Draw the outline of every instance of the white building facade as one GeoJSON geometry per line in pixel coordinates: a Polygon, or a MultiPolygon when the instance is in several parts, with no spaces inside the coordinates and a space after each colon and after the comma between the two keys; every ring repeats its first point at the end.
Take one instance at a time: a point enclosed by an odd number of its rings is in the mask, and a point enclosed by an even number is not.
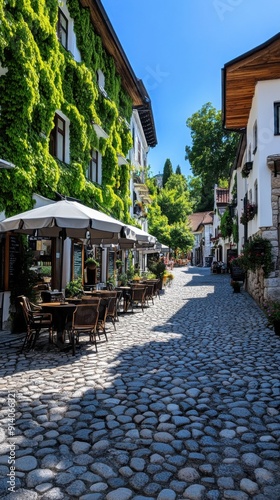
{"type": "Polygon", "coordinates": [[[250,294],[260,303],[269,298],[279,298],[280,289],[279,268],[280,174],[280,80],[280,36],[277,35],[262,45],[225,65],[223,75],[224,96],[223,109],[224,127],[230,130],[236,130],[242,134],[234,168],[232,172],[231,189],[235,183],[237,194],[237,206],[235,210],[239,233],[238,244],[238,253],[241,254],[244,244],[249,240],[257,235],[269,240],[272,244],[273,264],[272,272],[266,277],[261,269],[247,273],[247,288],[250,294]],[[250,209],[252,213],[248,220],[244,219],[243,214],[250,209]],[[244,82],[241,93],[233,92],[240,88],[240,79],[244,82]]]}

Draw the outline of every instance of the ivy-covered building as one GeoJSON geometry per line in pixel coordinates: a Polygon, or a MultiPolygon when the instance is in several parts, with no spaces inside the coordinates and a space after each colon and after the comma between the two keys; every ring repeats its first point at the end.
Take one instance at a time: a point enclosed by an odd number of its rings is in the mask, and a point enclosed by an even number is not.
{"type": "MultiPolygon", "coordinates": [[[[149,148],[157,144],[155,128],[150,100],[142,81],[137,78],[126,56],[100,0],[41,0],[37,2],[8,0],[0,8],[0,158],[15,165],[14,169],[0,171],[0,209],[8,216],[34,207],[34,193],[52,201],[67,197],[74,198],[89,206],[102,210],[127,223],[133,223],[132,213],[133,197],[130,180],[135,157],[137,165],[146,166],[149,148]]],[[[8,288],[10,283],[2,277],[2,288],[8,288]]]]}

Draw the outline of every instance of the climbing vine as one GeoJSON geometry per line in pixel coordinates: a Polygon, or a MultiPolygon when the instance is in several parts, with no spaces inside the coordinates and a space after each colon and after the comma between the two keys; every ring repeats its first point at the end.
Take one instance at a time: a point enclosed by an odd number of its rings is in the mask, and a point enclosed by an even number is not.
{"type": "Polygon", "coordinates": [[[1,109],[0,118],[0,157],[12,162],[17,168],[0,172],[0,208],[8,215],[32,208],[32,196],[34,192],[53,199],[55,192],[76,197],[88,205],[96,203],[111,210],[117,218],[128,219],[130,164],[118,166],[118,154],[126,156],[132,145],[132,139],[127,123],[130,119],[132,111],[132,101],[123,88],[112,57],[105,51],[100,37],[95,33],[90,18],[89,10],[81,8],[79,0],[67,0],[67,5],[74,24],[78,48],[83,62],[76,62],[71,53],[65,50],[58,40],[56,33],[58,10],[58,0],[22,1],[8,0],[0,3],[0,65],[3,69],[0,78],[1,109]],[[49,151],[49,137],[54,124],[54,116],[58,108],[70,119],[70,165],[54,160],[49,151]],[[102,186],[89,182],[85,176],[92,150],[98,148],[103,156],[102,175],[102,186]],[[105,75],[107,97],[99,91],[96,80],[96,73],[99,68],[105,75]],[[107,140],[97,138],[92,123],[99,123],[109,136],[107,140]]]}
{"type": "Polygon", "coordinates": [[[233,220],[230,213],[229,208],[227,207],[221,218],[220,229],[223,240],[224,239],[231,236],[233,229],[233,220]]]}

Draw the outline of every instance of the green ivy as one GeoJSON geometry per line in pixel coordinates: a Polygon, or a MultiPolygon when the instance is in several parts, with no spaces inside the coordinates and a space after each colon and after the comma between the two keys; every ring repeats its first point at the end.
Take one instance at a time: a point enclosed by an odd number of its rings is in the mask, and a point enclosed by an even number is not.
{"type": "Polygon", "coordinates": [[[233,229],[233,220],[230,213],[229,208],[227,207],[221,218],[220,229],[223,240],[224,239],[231,236],[233,229]]]}
{"type": "Polygon", "coordinates": [[[233,221],[233,225],[232,230],[233,239],[234,243],[238,244],[239,240],[239,226],[236,217],[235,217],[233,221]]]}
{"type": "Polygon", "coordinates": [[[119,167],[117,153],[126,156],[132,145],[132,138],[126,123],[132,115],[132,102],[122,85],[112,57],[105,51],[100,37],[95,33],[91,23],[89,10],[81,7],[79,0],[67,0],[67,5],[74,22],[77,43],[83,62],[79,64],[59,43],[56,33],[58,6],[57,0],[9,0],[0,3],[0,65],[9,71],[0,78],[1,109],[0,120],[0,156],[14,163],[17,168],[10,171],[1,170],[0,209],[10,215],[33,207],[32,196],[34,192],[53,199],[55,192],[76,197],[93,206],[94,202],[113,211],[114,215],[128,221],[130,201],[129,184],[130,164],[119,167]],[[49,136],[53,127],[55,112],[59,108],[70,119],[70,166],[56,160],[49,154],[49,136]],[[99,149],[104,158],[102,186],[87,181],[85,175],[89,162],[91,149],[99,149]],[[100,93],[96,81],[96,73],[99,68],[103,71],[106,81],[107,98],[100,93]],[[93,123],[99,123],[109,134],[108,140],[98,139],[93,128],[93,123]]]}

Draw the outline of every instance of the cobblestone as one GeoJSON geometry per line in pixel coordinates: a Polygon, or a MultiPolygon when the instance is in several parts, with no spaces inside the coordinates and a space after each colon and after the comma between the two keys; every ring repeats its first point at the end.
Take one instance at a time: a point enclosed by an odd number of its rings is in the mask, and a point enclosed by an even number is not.
{"type": "Polygon", "coordinates": [[[239,294],[232,293],[229,275],[211,275],[208,268],[175,268],[173,284],[143,312],[137,308],[131,313],[120,316],[116,331],[108,323],[108,343],[103,339],[99,342],[98,352],[82,338],[75,357],[68,353],[58,352],[42,335],[34,352],[18,353],[24,337],[1,331],[0,346],[2,351],[0,397],[0,499],[72,500],[76,498],[83,500],[218,500],[275,500],[280,499],[280,411],[280,337],[267,327],[263,313],[244,290],[239,294]],[[15,436],[9,435],[7,394],[15,394],[15,436]],[[14,442],[16,465],[15,488],[9,490],[10,453],[14,442]]]}

